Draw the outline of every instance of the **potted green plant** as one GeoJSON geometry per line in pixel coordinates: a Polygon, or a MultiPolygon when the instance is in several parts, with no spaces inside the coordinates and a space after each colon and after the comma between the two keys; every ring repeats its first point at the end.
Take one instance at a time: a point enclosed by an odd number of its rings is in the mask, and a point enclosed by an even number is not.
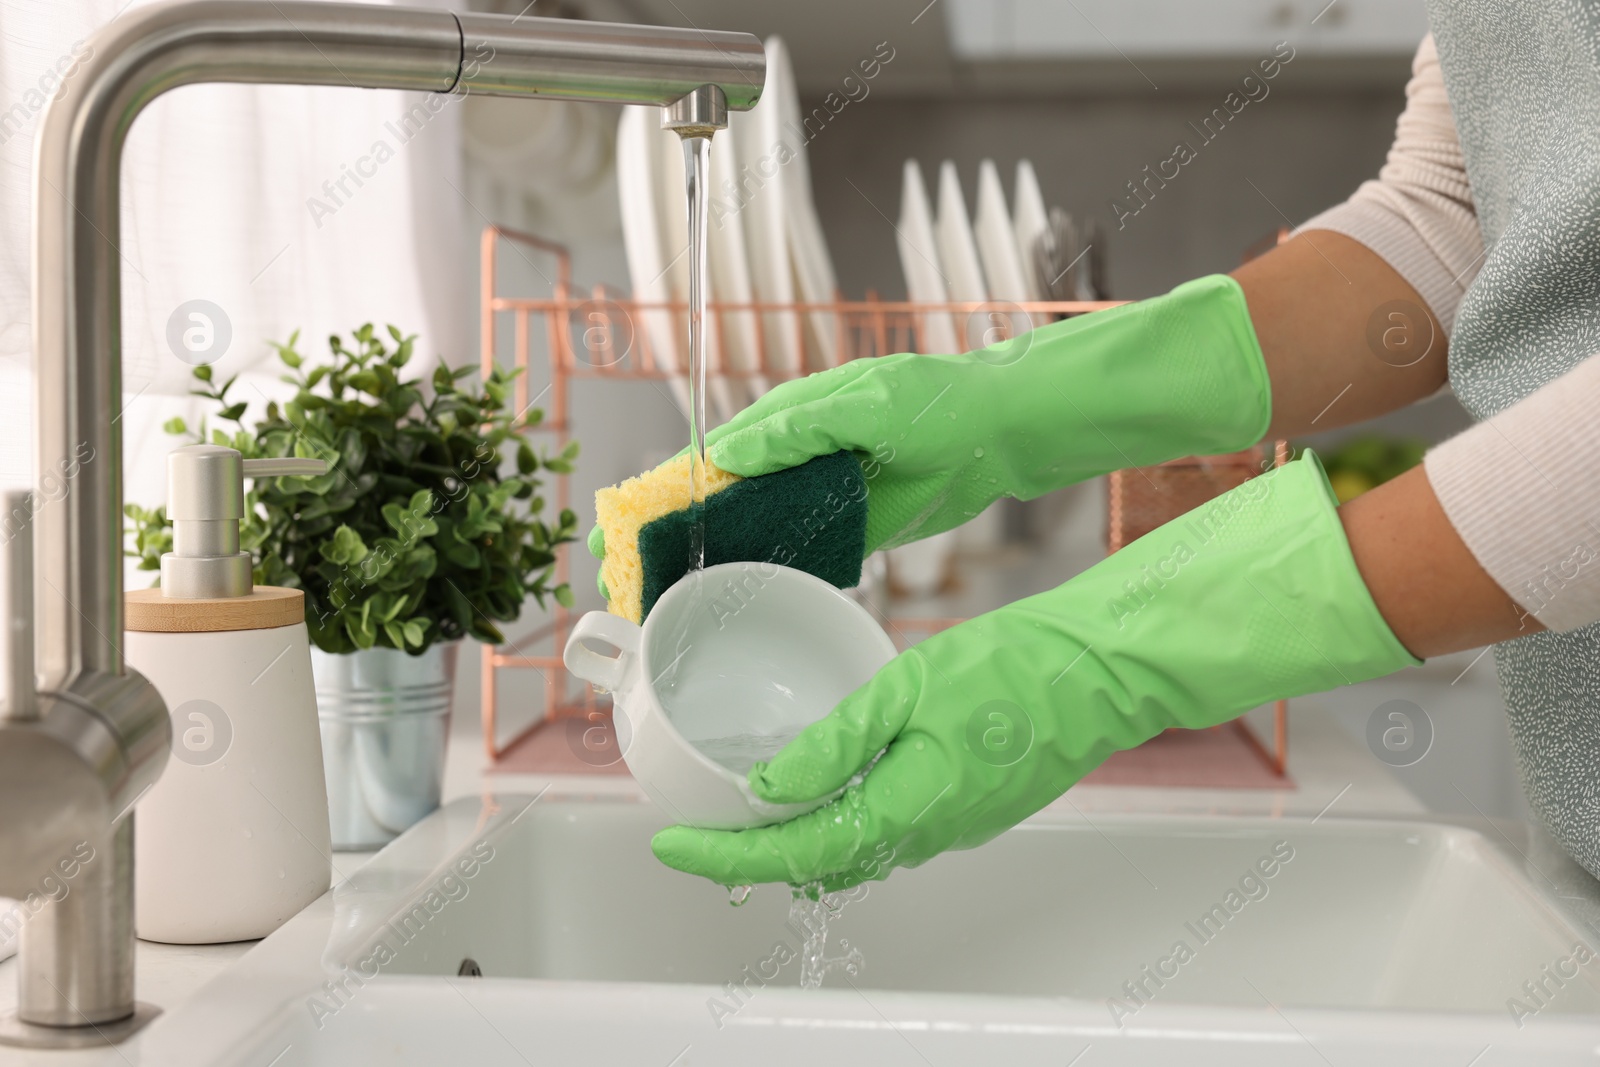
{"type": "MultiPolygon", "coordinates": [[[[286,404],[268,403],[264,418],[247,428],[246,405],[229,394],[236,381],[215,382],[211,366],[195,367],[196,394],[219,405],[213,424],[191,429],[179,418],[165,424],[167,433],[233,447],[248,457],[310,456],[330,463],[324,476],[260,478],[249,488],[240,542],[254,556],[256,583],[303,589],[323,736],[334,843],[342,847],[368,847],[388,840],[437,805],[455,660],[461,638],[503,643],[499,624],[517,619],[526,598],[572,604],[570,588],[552,583],[556,547],[574,540],[577,517],[567,508],[548,523],[538,472],[569,473],[578,449],[574,442],[556,455],[538,455],[524,435],[542,421],[542,410],[509,411],[508,401],[515,373],[495,369],[474,388],[471,369],[436,368],[429,389],[404,376],[416,339],[389,325],[387,340],[368,323],[345,340],[330,336],[330,361],[312,363],[300,352],[298,331],[275,348],[297,393],[286,404]]],[[[127,507],[141,569],[156,569],[173,536],[163,508],[127,507]]]]}

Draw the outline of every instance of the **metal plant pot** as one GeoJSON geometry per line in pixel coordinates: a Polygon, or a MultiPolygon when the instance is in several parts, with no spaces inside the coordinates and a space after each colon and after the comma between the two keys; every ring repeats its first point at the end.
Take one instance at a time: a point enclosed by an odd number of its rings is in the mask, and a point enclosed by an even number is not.
{"type": "Polygon", "coordinates": [[[313,647],[311,651],[328,796],[332,847],[337,850],[358,850],[383,846],[439,806],[445,761],[458,642],[435,644],[417,657],[394,649],[376,648],[345,654],[330,654],[313,647]]]}

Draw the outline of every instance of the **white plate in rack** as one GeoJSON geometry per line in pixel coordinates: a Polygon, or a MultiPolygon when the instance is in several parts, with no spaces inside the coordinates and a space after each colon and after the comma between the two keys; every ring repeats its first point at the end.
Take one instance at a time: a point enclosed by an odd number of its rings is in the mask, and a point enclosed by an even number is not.
{"type": "MultiPolygon", "coordinates": [[[[944,304],[950,301],[934,221],[920,168],[914,159],[905,162],[897,241],[909,299],[916,303],[944,304]]],[[[889,551],[889,567],[896,583],[914,595],[929,595],[941,585],[955,547],[954,531],[949,531],[889,551]]],[[[926,313],[918,317],[919,350],[925,353],[953,353],[959,351],[956,331],[950,315],[943,311],[926,313]]]]}
{"type": "Polygon", "coordinates": [[[1018,161],[1015,183],[1013,227],[1025,270],[1025,278],[1031,300],[1045,300],[1047,296],[1033,267],[1034,250],[1038,240],[1049,228],[1048,214],[1034,168],[1028,159],[1018,161]]]}
{"type": "MultiPolygon", "coordinates": [[[[621,219],[633,298],[639,304],[666,304],[674,298],[669,273],[670,263],[661,213],[663,174],[659,108],[643,106],[623,107],[617,130],[617,170],[621,219]]],[[[635,345],[646,344],[659,367],[671,373],[684,365],[681,350],[686,340],[686,328],[680,331],[680,317],[665,309],[639,310],[635,345]]],[[[668,378],[675,400],[686,415],[689,407],[687,379],[680,374],[668,378]]],[[[681,176],[677,188],[682,196],[681,176]]]]}
{"type": "MultiPolygon", "coordinates": [[[[774,35],[765,42],[769,74],[767,92],[757,109],[771,107],[776,111],[784,139],[794,156],[784,166],[783,186],[789,253],[800,298],[807,304],[829,304],[837,298],[837,280],[813,197],[807,150],[808,131],[803,119],[792,64],[784,42],[774,35]]],[[[836,316],[825,311],[811,311],[806,315],[805,360],[808,370],[821,370],[839,363],[836,316]]]]}
{"type": "MultiPolygon", "coordinates": [[[[755,301],[745,230],[745,213],[739,209],[737,191],[738,158],[737,131],[731,126],[713,137],[710,194],[712,204],[708,226],[712,303],[747,305],[755,301]]],[[[720,341],[720,350],[727,367],[749,373],[728,380],[729,394],[740,407],[769,390],[770,382],[760,371],[761,322],[754,311],[713,312],[707,326],[710,335],[720,341]]]]}
{"type": "MultiPolygon", "coordinates": [[[[916,303],[946,304],[950,298],[940,257],[933,216],[920,168],[916,160],[907,160],[903,168],[902,194],[897,232],[897,244],[909,301],[916,303]]],[[[958,351],[956,332],[948,312],[929,312],[916,317],[920,351],[927,353],[952,353],[958,351]]]]}
{"type": "MultiPolygon", "coordinates": [[[[770,304],[795,304],[796,287],[788,250],[786,195],[783,188],[790,168],[780,163],[787,153],[779,110],[770,104],[777,77],[774,65],[769,60],[762,102],[748,112],[731,112],[729,117],[738,159],[744,233],[754,291],[758,301],[770,304]]],[[[792,378],[803,373],[800,319],[793,311],[768,311],[761,316],[769,369],[777,379],[792,378]]]]}
{"type": "MultiPolygon", "coordinates": [[[[1017,304],[1031,300],[1026,269],[994,160],[986,159],[980,163],[974,224],[975,235],[991,301],[1017,304]]],[[[1012,312],[1008,316],[1012,330],[1025,331],[1031,327],[1032,319],[1024,313],[1012,312]]],[[[997,313],[1006,314],[1005,310],[997,309],[997,313]]]]}
{"type": "MultiPolygon", "coordinates": [[[[984,303],[989,296],[974,235],[969,220],[955,164],[946,160],[940,168],[936,224],[937,241],[950,299],[954,303],[984,303]]],[[[954,312],[952,316],[961,352],[983,347],[986,342],[987,317],[981,312],[954,312]]]]}

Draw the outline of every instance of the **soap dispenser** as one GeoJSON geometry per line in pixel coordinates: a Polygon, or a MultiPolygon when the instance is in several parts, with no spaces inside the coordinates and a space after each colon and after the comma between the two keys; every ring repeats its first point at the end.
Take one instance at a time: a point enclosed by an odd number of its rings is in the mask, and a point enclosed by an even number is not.
{"type": "Polygon", "coordinates": [[[160,588],[134,590],[125,596],[126,661],[157,687],[172,716],[172,755],[162,776],[139,803],[135,849],[136,933],[142,939],[171,943],[214,943],[263,938],[329,888],[331,872],[329,820],[303,592],[253,584],[251,555],[239,549],[245,477],[317,475],[327,470],[321,459],[245,459],[231,448],[198,443],[173,450],[168,457],[167,511],[173,527],[173,551],[162,556],[160,588]]]}

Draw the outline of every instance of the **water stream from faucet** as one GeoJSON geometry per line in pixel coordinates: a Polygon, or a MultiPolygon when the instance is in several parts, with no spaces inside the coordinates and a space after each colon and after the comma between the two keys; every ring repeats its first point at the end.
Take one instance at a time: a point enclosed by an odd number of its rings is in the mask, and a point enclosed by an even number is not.
{"type": "MultiPolygon", "coordinates": [[[[704,585],[705,541],[704,505],[707,491],[705,441],[707,380],[704,327],[709,275],[708,247],[708,196],[705,183],[709,176],[710,132],[699,128],[680,132],[685,172],[688,231],[689,282],[687,319],[689,455],[688,500],[689,526],[689,556],[683,582],[691,584],[696,599],[707,597],[704,585]]],[[[692,613],[685,613],[667,639],[666,664],[653,683],[664,692],[675,688],[691,647],[692,613]]]]}
{"type": "MultiPolygon", "coordinates": [[[[707,489],[705,439],[707,380],[705,328],[709,274],[708,243],[708,197],[705,184],[710,174],[711,134],[697,131],[682,136],[689,239],[688,344],[688,376],[690,439],[690,472],[689,483],[690,539],[689,580],[699,582],[705,563],[705,530],[704,509],[707,489]]],[[[841,939],[842,955],[826,955],[829,921],[850,901],[864,895],[865,887],[847,893],[823,893],[819,884],[791,887],[789,927],[800,935],[801,987],[818,988],[829,973],[859,974],[864,961],[860,950],[841,939]]],[[[726,744],[707,753],[740,774],[746,772],[756,759],[771,757],[789,738],[739,736],[726,740],[726,744]],[[752,740],[761,747],[752,750],[752,740]]],[[[751,886],[731,887],[730,904],[741,907],[750,894],[751,886]]],[[[669,672],[676,675],[676,664],[683,659],[685,632],[674,643],[681,652],[669,672]]],[[[706,751],[706,742],[696,742],[706,751]]]]}
{"type": "Polygon", "coordinates": [[[682,138],[689,228],[688,371],[690,438],[690,572],[703,569],[705,557],[704,505],[706,494],[706,466],[705,443],[707,376],[706,364],[705,323],[709,269],[707,247],[708,233],[706,181],[709,177],[711,135],[697,133],[682,138]]]}

